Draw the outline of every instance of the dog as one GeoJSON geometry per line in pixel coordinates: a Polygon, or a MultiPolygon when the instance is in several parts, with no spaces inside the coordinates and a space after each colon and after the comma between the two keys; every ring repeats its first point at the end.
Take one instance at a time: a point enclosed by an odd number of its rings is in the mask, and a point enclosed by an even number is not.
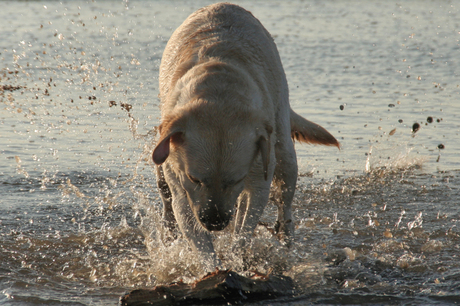
{"type": "Polygon", "coordinates": [[[256,227],[270,196],[278,207],[278,214],[275,229],[283,239],[289,239],[294,231],[291,208],[298,173],[294,141],[340,147],[338,141],[322,127],[301,117],[290,108],[287,82],[278,51],[272,37],[259,21],[248,11],[236,5],[219,3],[200,9],[188,17],[172,35],[166,47],[161,61],[159,78],[161,107],[161,123],[159,127],[159,138],[153,151],[152,157],[157,169],[157,182],[163,204],[163,219],[168,228],[173,229],[177,225],[195,252],[199,253],[210,268],[221,265],[213,247],[211,232],[224,230],[232,221],[234,235],[238,237],[250,237],[256,227]]]}

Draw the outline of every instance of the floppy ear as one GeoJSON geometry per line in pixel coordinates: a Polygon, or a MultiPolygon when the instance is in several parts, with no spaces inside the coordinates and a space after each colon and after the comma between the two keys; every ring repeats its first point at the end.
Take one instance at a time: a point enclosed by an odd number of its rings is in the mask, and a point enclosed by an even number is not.
{"type": "Polygon", "coordinates": [[[258,146],[259,152],[260,150],[263,165],[264,175],[265,180],[269,179],[268,178],[268,168],[270,160],[270,136],[272,132],[272,127],[268,125],[266,125],[265,129],[267,133],[267,135],[261,135],[259,139],[257,144],[258,146]]]}
{"type": "Polygon", "coordinates": [[[167,158],[169,156],[170,150],[170,146],[169,148],[170,142],[170,136],[169,136],[159,141],[153,152],[152,157],[155,164],[159,165],[163,163],[167,158]]]}
{"type": "Polygon", "coordinates": [[[168,157],[170,153],[170,148],[171,142],[176,145],[183,143],[183,134],[181,126],[182,120],[178,119],[175,119],[161,124],[159,128],[160,134],[160,138],[152,154],[152,158],[155,164],[159,165],[163,163],[168,157]]]}
{"type": "Polygon", "coordinates": [[[183,142],[183,133],[179,131],[175,131],[165,137],[160,139],[152,154],[152,158],[155,164],[159,165],[163,163],[167,158],[169,156],[170,150],[170,146],[171,142],[172,142],[177,145],[183,142]]]}

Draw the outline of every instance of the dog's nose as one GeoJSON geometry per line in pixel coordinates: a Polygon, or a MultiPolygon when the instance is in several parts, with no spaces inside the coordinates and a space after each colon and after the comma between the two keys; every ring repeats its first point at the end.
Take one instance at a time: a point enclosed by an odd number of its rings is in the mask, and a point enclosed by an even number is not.
{"type": "Polygon", "coordinates": [[[220,231],[226,228],[229,223],[230,219],[230,217],[215,210],[213,211],[208,210],[204,211],[201,211],[200,214],[199,219],[201,223],[207,230],[212,231],[220,231]]]}

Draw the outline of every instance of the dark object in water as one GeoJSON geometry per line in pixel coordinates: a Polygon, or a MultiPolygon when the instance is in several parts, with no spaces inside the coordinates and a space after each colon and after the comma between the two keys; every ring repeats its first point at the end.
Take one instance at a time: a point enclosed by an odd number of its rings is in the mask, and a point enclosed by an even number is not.
{"type": "Polygon", "coordinates": [[[433,121],[433,117],[429,116],[428,118],[427,116],[427,121],[428,123],[432,123],[433,121]]]}
{"type": "Polygon", "coordinates": [[[444,144],[439,144],[438,147],[438,149],[444,149],[445,148],[444,144]]]}
{"type": "Polygon", "coordinates": [[[412,129],[412,133],[416,133],[420,128],[420,124],[416,122],[416,123],[413,124],[412,129]]]}
{"type": "Polygon", "coordinates": [[[339,106],[340,110],[344,110],[344,105],[341,105],[339,106]]]}
{"type": "Polygon", "coordinates": [[[11,91],[11,92],[15,90],[18,90],[22,88],[25,88],[25,85],[24,87],[22,86],[16,86],[5,84],[7,85],[0,85],[0,92],[7,91],[11,91]]]}
{"type": "Polygon", "coordinates": [[[215,272],[209,273],[199,280],[191,284],[180,282],[167,285],[157,286],[152,289],[137,289],[127,293],[120,297],[119,306],[164,305],[214,305],[245,302],[244,303],[289,296],[294,296],[294,284],[291,278],[284,276],[264,275],[257,273],[248,278],[240,275],[230,270],[216,270],[215,272]]]}

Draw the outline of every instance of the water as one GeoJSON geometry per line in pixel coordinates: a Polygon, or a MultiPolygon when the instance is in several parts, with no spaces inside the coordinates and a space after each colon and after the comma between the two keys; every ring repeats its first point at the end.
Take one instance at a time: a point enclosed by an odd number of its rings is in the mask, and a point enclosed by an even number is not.
{"type": "MultiPolygon", "coordinates": [[[[227,247],[230,238],[226,232],[216,236],[216,247],[225,264],[243,273],[246,268],[285,274],[294,278],[299,294],[296,298],[278,301],[274,305],[337,304],[448,305],[460,301],[459,224],[460,146],[458,140],[460,116],[458,63],[460,29],[458,5],[454,2],[410,1],[388,2],[346,1],[312,1],[264,2],[238,1],[240,5],[252,11],[273,35],[278,46],[289,82],[293,109],[305,117],[322,125],[340,140],[342,149],[297,145],[300,173],[294,208],[296,235],[294,246],[288,250],[274,238],[265,227],[259,227],[243,258],[233,258],[227,247]],[[411,132],[414,122],[422,127],[415,133],[411,132]]],[[[181,279],[189,282],[204,273],[182,239],[167,243],[160,242],[161,228],[157,227],[160,205],[150,158],[158,118],[158,68],[163,49],[173,30],[195,9],[210,3],[206,1],[155,1],[147,2],[113,1],[25,2],[3,2],[0,31],[0,160],[0,305],[116,305],[119,295],[132,288],[148,287],[181,279]]],[[[263,219],[270,225],[274,220],[274,207],[269,205],[263,219]]]]}

